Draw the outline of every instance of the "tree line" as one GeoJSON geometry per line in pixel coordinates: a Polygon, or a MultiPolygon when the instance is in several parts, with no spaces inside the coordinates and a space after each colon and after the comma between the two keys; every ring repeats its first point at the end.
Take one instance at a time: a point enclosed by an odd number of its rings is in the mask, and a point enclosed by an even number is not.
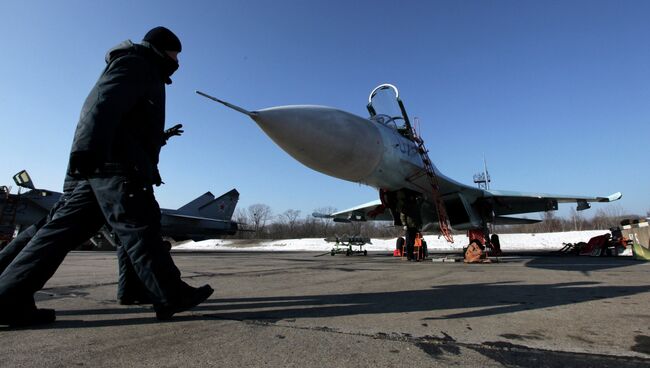
{"type": "MultiPolygon", "coordinates": [[[[316,218],[309,214],[304,214],[299,210],[290,209],[276,215],[267,204],[254,204],[246,208],[236,210],[233,220],[239,223],[240,231],[230,238],[245,239],[282,239],[339,237],[359,235],[372,238],[391,238],[403,236],[403,229],[399,226],[394,226],[392,222],[380,221],[357,222],[345,223],[334,222],[330,219],[316,218]]],[[[643,216],[626,214],[620,206],[612,205],[598,209],[593,216],[589,218],[574,209],[565,217],[557,216],[553,210],[542,214],[542,222],[533,224],[517,225],[504,225],[494,226],[492,232],[500,234],[507,233],[538,233],[593,230],[606,230],[619,225],[622,220],[642,217],[643,216]]],[[[324,207],[313,210],[319,213],[334,213],[336,209],[329,207],[324,207]]],[[[646,214],[650,218],[650,209],[646,214]]]]}

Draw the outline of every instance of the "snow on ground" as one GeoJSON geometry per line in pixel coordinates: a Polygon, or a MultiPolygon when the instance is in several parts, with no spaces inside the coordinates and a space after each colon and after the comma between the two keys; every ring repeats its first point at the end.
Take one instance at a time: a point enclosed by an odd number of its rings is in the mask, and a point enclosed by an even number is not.
{"type": "MultiPolygon", "coordinates": [[[[329,243],[320,238],[308,238],[306,239],[267,240],[248,240],[218,239],[195,242],[188,242],[177,245],[173,249],[194,250],[235,250],[242,251],[246,250],[257,251],[312,251],[329,252],[335,243],[329,243]]],[[[607,230],[597,230],[593,231],[580,231],[549,233],[525,234],[503,234],[499,235],[502,251],[538,250],[549,251],[562,249],[564,243],[576,243],[582,241],[586,242],[592,237],[609,233],[607,230]]],[[[453,244],[447,243],[444,238],[433,235],[424,235],[429,251],[460,251],[464,247],[468,245],[469,241],[466,235],[455,235],[453,244]]],[[[370,244],[364,246],[369,251],[385,251],[392,252],[395,248],[396,238],[388,239],[372,239],[370,244]]]]}

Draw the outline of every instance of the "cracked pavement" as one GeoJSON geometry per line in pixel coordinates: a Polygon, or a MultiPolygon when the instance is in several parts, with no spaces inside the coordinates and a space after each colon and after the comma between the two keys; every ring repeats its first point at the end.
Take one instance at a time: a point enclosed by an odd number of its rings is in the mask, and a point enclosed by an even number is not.
{"type": "Polygon", "coordinates": [[[324,255],[314,252],[248,252],[172,253],[186,281],[195,286],[208,283],[217,291],[207,302],[166,322],[157,322],[150,306],[119,306],[115,301],[117,263],[113,252],[72,252],[50,282],[36,296],[38,306],[57,309],[57,323],[27,330],[0,327],[0,348],[5,366],[111,366],[176,367],[180,366],[259,367],[435,367],[439,366],[526,367],[570,367],[595,366],[642,367],[650,366],[650,264],[623,258],[560,257],[531,255],[504,257],[497,264],[469,265],[458,263],[406,262],[378,252],[365,256],[324,255]]]}

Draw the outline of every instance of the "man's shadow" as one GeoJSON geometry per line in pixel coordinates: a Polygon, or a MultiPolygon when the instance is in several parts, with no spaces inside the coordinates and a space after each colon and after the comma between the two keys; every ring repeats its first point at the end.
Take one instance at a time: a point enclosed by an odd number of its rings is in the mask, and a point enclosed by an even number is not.
{"type": "MultiPolygon", "coordinates": [[[[272,322],[289,319],[338,317],[343,316],[362,316],[414,312],[424,312],[422,320],[451,319],[490,316],[628,296],[650,291],[650,286],[605,286],[597,282],[571,282],[555,284],[520,284],[508,282],[504,283],[486,283],[434,286],[429,289],[366,293],[282,296],[243,298],[221,298],[211,299],[193,309],[194,314],[173,317],[172,322],[202,319],[250,320],[272,322]]],[[[42,328],[76,328],[157,323],[151,308],[147,306],[130,307],[110,307],[97,309],[57,310],[57,316],[110,315],[147,313],[147,317],[123,318],[114,318],[87,321],[75,320],[62,321],[42,328]]]]}

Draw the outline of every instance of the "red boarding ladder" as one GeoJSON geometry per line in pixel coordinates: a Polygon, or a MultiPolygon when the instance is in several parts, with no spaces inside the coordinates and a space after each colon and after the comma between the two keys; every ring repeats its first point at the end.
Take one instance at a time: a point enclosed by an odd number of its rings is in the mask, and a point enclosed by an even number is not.
{"type": "MultiPolygon", "coordinates": [[[[418,146],[418,151],[421,155],[432,190],[432,194],[438,215],[440,231],[445,238],[449,243],[454,243],[453,236],[452,236],[448,219],[444,203],[440,197],[438,179],[428,155],[428,151],[424,145],[424,142],[421,137],[414,132],[413,136],[414,140],[418,146]]],[[[418,118],[415,118],[416,127],[418,123],[418,118]]]]}

